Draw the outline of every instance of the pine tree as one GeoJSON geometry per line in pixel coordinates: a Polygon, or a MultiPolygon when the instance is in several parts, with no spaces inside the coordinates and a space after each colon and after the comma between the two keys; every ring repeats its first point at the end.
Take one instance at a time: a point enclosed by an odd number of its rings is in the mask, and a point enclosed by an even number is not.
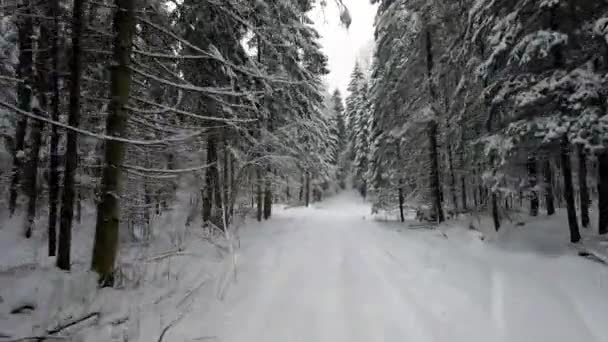
{"type": "MultiPolygon", "coordinates": [[[[33,32],[32,5],[29,0],[22,2],[18,8],[17,18],[19,55],[16,77],[23,81],[18,83],[17,88],[18,108],[27,112],[31,111],[32,94],[33,84],[33,32]]],[[[27,117],[21,116],[18,120],[15,132],[13,160],[13,171],[10,188],[9,209],[11,215],[13,215],[17,207],[18,197],[24,171],[25,151],[24,152],[27,126],[27,117]]]]}
{"type": "MultiPolygon", "coordinates": [[[[71,266],[71,236],[74,213],[74,204],[76,199],[75,188],[75,181],[78,159],[78,134],[73,131],[69,131],[67,135],[66,152],[64,172],[64,183],[62,197],[58,252],[56,264],[58,268],[65,270],[69,270],[71,266]]],[[[80,123],[81,97],[82,61],[82,36],[84,28],[84,0],[77,0],[74,2],[72,23],[72,45],[71,64],[69,112],[68,124],[73,127],[79,127],[80,123]]],[[[112,246],[105,245],[103,247],[112,249],[112,246]]]]}
{"type": "MultiPolygon", "coordinates": [[[[112,286],[114,281],[114,270],[118,247],[118,232],[120,220],[120,210],[119,197],[123,187],[121,166],[124,160],[125,152],[124,142],[109,139],[106,143],[105,152],[105,162],[103,174],[101,193],[101,199],[98,205],[95,239],[92,262],[92,269],[99,274],[99,282],[101,286],[112,286]]],[[[115,0],[116,9],[114,15],[114,44],[112,74],[111,100],[107,122],[107,134],[116,137],[125,137],[128,113],[125,107],[128,103],[131,87],[131,73],[130,69],[133,39],[135,32],[135,5],[133,0],[115,0]]]]}

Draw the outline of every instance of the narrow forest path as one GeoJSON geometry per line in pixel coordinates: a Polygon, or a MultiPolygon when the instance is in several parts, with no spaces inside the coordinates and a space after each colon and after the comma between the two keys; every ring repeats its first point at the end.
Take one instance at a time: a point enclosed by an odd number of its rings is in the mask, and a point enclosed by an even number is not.
{"type": "Polygon", "coordinates": [[[232,342],[352,342],[391,341],[400,342],[453,341],[605,341],[608,331],[605,319],[608,312],[608,300],[598,302],[597,298],[607,298],[608,273],[583,271],[573,274],[571,270],[596,266],[582,259],[567,255],[555,256],[502,250],[467,233],[447,237],[436,231],[407,230],[403,225],[377,222],[369,218],[369,207],[353,194],[345,193],[321,203],[315,208],[297,208],[278,211],[271,222],[244,230],[239,255],[238,280],[230,285],[223,300],[201,300],[166,340],[175,341],[210,340],[232,342]]]}

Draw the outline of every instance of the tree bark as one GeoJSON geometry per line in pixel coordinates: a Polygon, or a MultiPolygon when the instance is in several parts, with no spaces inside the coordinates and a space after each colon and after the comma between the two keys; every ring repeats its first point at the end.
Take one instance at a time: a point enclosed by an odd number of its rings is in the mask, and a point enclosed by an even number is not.
{"type": "MultiPolygon", "coordinates": [[[[57,220],[59,201],[59,154],[58,150],[59,142],[59,134],[57,125],[52,125],[51,128],[49,158],[50,156],[49,173],[49,208],[48,231],[48,256],[55,256],[57,247],[57,220]]],[[[52,29],[50,33],[51,37],[51,59],[52,63],[51,78],[49,86],[52,93],[51,104],[51,119],[55,121],[59,121],[59,107],[60,103],[59,84],[59,19],[60,13],[59,0],[51,0],[49,13],[53,20],[52,29]]]]}
{"type": "Polygon", "coordinates": [[[570,234],[570,240],[573,244],[579,242],[581,238],[576,215],[576,210],[574,198],[571,164],[569,147],[569,142],[567,137],[563,137],[561,143],[561,147],[560,151],[563,174],[564,186],[564,195],[566,200],[568,219],[570,234]]]}
{"type": "Polygon", "coordinates": [[[527,161],[528,178],[529,184],[528,184],[530,191],[530,216],[537,216],[539,208],[539,200],[538,193],[536,189],[537,183],[537,174],[536,159],[534,155],[529,155],[527,161]]]}
{"type": "Polygon", "coordinates": [[[584,145],[578,143],[577,147],[578,161],[578,171],[579,191],[579,195],[581,215],[581,219],[582,227],[588,228],[590,223],[589,212],[590,201],[589,190],[587,184],[587,159],[586,154],[584,149],[584,145]]]}
{"type": "Polygon", "coordinates": [[[598,225],[599,229],[599,234],[603,235],[608,233],[608,151],[602,151],[598,156],[598,205],[599,221],[598,225]]]}
{"type": "Polygon", "coordinates": [[[299,196],[298,196],[300,204],[303,200],[305,184],[305,178],[304,174],[302,174],[300,183],[299,196]]]}
{"type": "Polygon", "coordinates": [[[219,175],[218,158],[216,137],[212,134],[210,134],[207,140],[207,164],[210,166],[206,169],[205,176],[205,186],[202,205],[203,207],[203,223],[213,219],[214,206],[221,210],[221,193],[219,181],[219,175]]]}
{"type": "Polygon", "coordinates": [[[462,210],[466,212],[468,207],[467,204],[467,195],[466,190],[467,192],[466,184],[466,180],[465,176],[461,176],[461,194],[462,210]]]}
{"type": "Polygon", "coordinates": [[[233,157],[232,153],[229,154],[230,162],[230,194],[231,192],[230,201],[230,208],[229,212],[231,218],[234,214],[234,208],[237,196],[238,189],[238,185],[236,181],[236,158],[233,157]]]}
{"type": "Polygon", "coordinates": [[[306,207],[309,207],[310,203],[310,172],[307,171],[305,177],[305,201],[306,207]]]}
{"type": "Polygon", "coordinates": [[[256,193],[257,215],[257,221],[261,223],[263,216],[263,203],[262,182],[262,176],[261,167],[257,165],[256,170],[256,193]]]}
{"type": "Polygon", "coordinates": [[[431,161],[430,186],[433,209],[437,222],[440,223],[444,221],[443,209],[441,203],[441,192],[439,174],[439,168],[437,140],[437,124],[434,120],[429,123],[428,129],[430,149],[430,155],[431,161]]]}
{"type": "MultiPolygon", "coordinates": [[[[56,262],[57,267],[64,270],[69,270],[71,262],[71,235],[74,213],[74,203],[76,191],[75,177],[78,161],[78,134],[70,130],[67,134],[67,138],[65,158],[64,183],[62,195],[62,202],[60,222],[58,254],[56,262]]],[[[70,94],[69,113],[68,124],[74,127],[78,127],[80,120],[80,89],[82,69],[82,58],[81,43],[83,30],[84,0],[76,0],[74,3],[72,25],[72,52],[71,61],[70,94]]]]}
{"type": "Polygon", "coordinates": [[[547,215],[551,216],[551,215],[555,214],[554,196],[553,191],[552,180],[553,182],[552,167],[549,158],[546,158],[543,162],[544,183],[545,189],[545,198],[547,215]]]}
{"type": "MultiPolygon", "coordinates": [[[[37,202],[39,194],[38,175],[40,152],[42,141],[42,135],[44,127],[42,120],[32,120],[30,138],[31,144],[26,173],[27,173],[26,179],[28,200],[27,212],[25,226],[25,236],[29,238],[31,236],[36,216],[37,202]]],[[[49,40],[48,24],[45,19],[40,26],[35,59],[35,95],[36,101],[31,109],[35,114],[46,117],[47,113],[48,97],[47,99],[49,68],[49,48],[48,44],[49,40]]]]}
{"type": "Polygon", "coordinates": [[[451,144],[450,146],[449,143],[447,148],[448,150],[448,158],[450,177],[450,190],[453,204],[455,212],[459,211],[458,210],[457,190],[456,177],[454,171],[453,160],[451,144]]]}
{"type": "Polygon", "coordinates": [[[400,180],[400,185],[398,190],[399,208],[400,214],[400,218],[401,222],[404,222],[405,221],[404,210],[404,195],[403,190],[402,183],[400,180]]]}
{"type": "Polygon", "coordinates": [[[271,173],[270,170],[267,170],[267,176],[265,182],[264,196],[263,215],[265,220],[268,220],[270,218],[272,211],[272,193],[270,177],[271,173]]]}
{"type": "MultiPolygon", "coordinates": [[[[24,0],[22,6],[19,7],[18,25],[19,59],[17,69],[17,78],[22,80],[17,86],[18,108],[24,111],[30,112],[33,83],[33,26],[31,6],[30,0],[24,0]]],[[[9,199],[9,211],[11,216],[15,213],[20,187],[23,170],[24,153],[27,124],[27,118],[22,115],[17,115],[18,118],[15,135],[15,146],[13,158],[13,170],[11,179],[9,199]]]]}
{"type": "MultiPolygon", "coordinates": [[[[108,140],[105,144],[105,162],[102,180],[101,199],[98,205],[98,210],[92,262],[92,269],[99,274],[99,282],[101,286],[112,286],[114,278],[114,267],[118,246],[118,233],[120,218],[120,207],[119,200],[122,190],[122,174],[121,167],[123,163],[125,154],[125,147],[123,142],[108,140]]],[[[130,68],[133,39],[135,31],[134,0],[115,0],[116,7],[113,22],[115,35],[113,57],[111,69],[111,99],[107,121],[106,131],[108,135],[113,136],[125,137],[127,127],[128,111],[124,108],[128,103],[131,85],[131,72],[130,68]]]]}
{"type": "Polygon", "coordinates": [[[492,211],[492,215],[494,226],[496,231],[499,231],[500,227],[500,219],[498,206],[498,202],[497,195],[495,191],[491,191],[491,199],[492,211]]]}
{"type": "MultiPolygon", "coordinates": [[[[230,186],[230,157],[229,150],[226,138],[226,132],[224,129],[223,136],[224,134],[223,145],[223,162],[222,177],[223,201],[221,201],[225,207],[226,222],[230,221],[231,208],[232,196],[230,196],[231,191],[230,186]]],[[[226,227],[223,228],[226,229],[226,227]]]]}

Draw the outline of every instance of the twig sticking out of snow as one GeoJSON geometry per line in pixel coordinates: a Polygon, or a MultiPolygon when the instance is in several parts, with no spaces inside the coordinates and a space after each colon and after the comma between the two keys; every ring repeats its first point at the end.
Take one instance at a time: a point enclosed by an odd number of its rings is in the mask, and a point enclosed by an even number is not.
{"type": "MultiPolygon", "coordinates": [[[[69,337],[41,335],[42,336],[32,336],[17,338],[4,340],[0,340],[2,342],[13,342],[30,341],[34,341],[55,340],[65,340],[69,339],[69,337]]],[[[4,338],[1,335],[0,338],[4,338]]]]}
{"type": "Polygon", "coordinates": [[[99,312],[93,312],[88,314],[77,319],[72,320],[59,325],[56,327],[52,329],[47,330],[47,334],[49,335],[53,335],[58,333],[66,329],[94,318],[99,318],[100,314],[99,312]]]}
{"type": "MultiPolygon", "coordinates": [[[[52,336],[64,330],[79,324],[85,322],[94,318],[99,318],[100,314],[99,312],[93,312],[86,315],[76,319],[71,320],[67,322],[61,324],[54,328],[46,330],[47,335],[29,336],[17,338],[2,339],[0,342],[6,342],[29,341],[37,341],[39,342],[52,339],[59,340],[66,340],[71,338],[68,336],[52,336]]],[[[0,336],[0,338],[4,338],[4,336],[0,336]]]]}
{"type": "Polygon", "coordinates": [[[158,339],[157,342],[162,342],[164,337],[169,330],[177,323],[183,318],[183,315],[178,316],[175,320],[171,321],[168,325],[164,327],[160,334],[158,339]]]}

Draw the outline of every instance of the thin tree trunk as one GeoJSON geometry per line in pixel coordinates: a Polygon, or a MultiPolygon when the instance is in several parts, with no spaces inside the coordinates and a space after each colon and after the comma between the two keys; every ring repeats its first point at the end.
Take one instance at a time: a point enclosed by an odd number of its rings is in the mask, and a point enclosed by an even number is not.
{"type": "Polygon", "coordinates": [[[534,155],[530,155],[527,161],[527,165],[530,194],[530,216],[537,216],[539,208],[539,200],[538,193],[536,189],[537,183],[537,174],[536,159],[534,155]]]}
{"type": "MultiPolygon", "coordinates": [[[[230,169],[230,156],[227,142],[226,137],[226,132],[224,129],[223,136],[224,134],[223,145],[223,170],[222,175],[223,175],[222,179],[223,197],[223,205],[227,206],[224,214],[226,215],[226,221],[230,223],[230,204],[232,200],[229,195],[230,193],[229,175],[230,169]]],[[[226,229],[226,227],[223,228],[226,229]]]]}
{"type": "Polygon", "coordinates": [[[523,208],[523,199],[524,197],[523,192],[521,189],[519,192],[519,205],[520,209],[523,208]]]}
{"type": "Polygon", "coordinates": [[[310,203],[310,172],[307,171],[306,174],[305,179],[305,201],[306,207],[309,207],[310,203]]]}
{"type": "Polygon", "coordinates": [[[302,174],[300,183],[299,196],[299,202],[301,203],[303,200],[305,184],[305,178],[304,174],[302,174]]]}
{"type": "Polygon", "coordinates": [[[482,175],[482,167],[480,162],[478,165],[478,172],[477,170],[478,178],[477,188],[478,196],[479,208],[484,208],[486,205],[486,199],[484,196],[484,191],[482,175]]]}
{"type": "Polygon", "coordinates": [[[467,210],[467,195],[466,180],[465,176],[461,176],[461,196],[462,208],[463,212],[466,212],[467,210]]]}
{"type": "Polygon", "coordinates": [[[589,212],[589,207],[590,203],[589,196],[589,192],[587,184],[587,159],[583,144],[577,144],[578,164],[578,172],[579,190],[579,194],[581,214],[581,219],[582,227],[588,228],[590,223],[589,212]]]}
{"type": "MultiPolygon", "coordinates": [[[[31,112],[31,102],[33,83],[33,24],[30,0],[24,0],[23,5],[19,7],[18,25],[19,60],[17,68],[17,78],[23,80],[17,86],[18,108],[27,112],[31,112]]],[[[15,137],[15,145],[13,159],[13,171],[11,181],[9,199],[9,209],[11,217],[15,212],[17,204],[23,170],[25,140],[27,125],[27,121],[26,117],[22,115],[18,115],[15,137]]]]}
{"type": "Polygon", "coordinates": [[[570,241],[573,243],[579,242],[581,238],[577,221],[573,187],[571,164],[569,147],[569,142],[566,136],[562,138],[560,153],[561,155],[561,164],[563,172],[564,188],[564,195],[566,200],[568,219],[570,234],[570,241]]]}
{"type": "Polygon", "coordinates": [[[206,170],[205,175],[205,184],[202,205],[202,214],[203,224],[211,220],[213,212],[213,204],[218,204],[219,196],[213,196],[216,195],[217,174],[218,176],[217,164],[218,160],[217,155],[217,150],[215,138],[214,138],[213,134],[208,137],[207,144],[207,164],[210,165],[206,170]]]}
{"type": "MultiPolygon", "coordinates": [[[[494,186],[490,190],[491,194],[490,195],[490,200],[491,210],[493,222],[495,229],[495,231],[499,231],[501,226],[500,219],[498,204],[498,196],[497,192],[494,186]]],[[[490,164],[493,170],[493,176],[494,181],[496,178],[496,174],[495,159],[493,155],[490,159],[490,164]]]]}
{"type": "Polygon", "coordinates": [[[404,210],[404,195],[403,190],[402,183],[400,180],[400,185],[398,190],[399,208],[400,214],[400,218],[401,222],[404,222],[405,221],[404,210]]]}
{"type": "MultiPolygon", "coordinates": [[[[121,166],[124,160],[125,152],[124,142],[109,140],[105,142],[105,162],[102,181],[101,201],[99,202],[92,262],[92,269],[99,274],[99,282],[101,286],[112,286],[114,278],[114,267],[118,246],[118,233],[120,218],[120,207],[119,200],[122,190],[122,175],[121,166]]],[[[131,85],[131,72],[130,68],[132,47],[135,30],[134,0],[115,0],[116,9],[114,13],[114,29],[115,35],[113,57],[111,69],[111,99],[107,121],[106,133],[111,136],[126,137],[128,111],[124,108],[128,103],[131,85]]]]}
{"type": "Polygon", "coordinates": [[[479,207],[479,203],[477,193],[473,187],[473,195],[474,205],[475,209],[478,209],[479,207]]]}
{"type": "MultiPolygon", "coordinates": [[[[27,213],[25,225],[25,236],[29,238],[31,236],[36,216],[37,202],[39,194],[38,173],[41,146],[42,142],[42,135],[44,127],[42,120],[33,120],[31,123],[31,132],[30,136],[31,144],[27,168],[27,188],[28,200],[27,213]]],[[[46,116],[47,112],[48,98],[47,100],[49,68],[49,49],[48,45],[49,39],[48,24],[46,20],[39,26],[39,35],[37,45],[37,51],[35,61],[35,88],[36,92],[35,96],[37,100],[35,104],[31,108],[33,112],[41,116],[46,116]]]]}
{"type": "MultiPolygon", "coordinates": [[[[75,177],[78,161],[78,133],[68,130],[65,159],[64,184],[62,195],[62,202],[60,222],[59,241],[57,263],[57,267],[64,270],[69,270],[71,262],[71,233],[72,229],[74,212],[75,187],[75,177]]],[[[81,47],[82,34],[83,30],[84,0],[77,0],[74,2],[72,26],[72,45],[71,68],[69,113],[68,124],[74,127],[78,127],[80,120],[80,87],[82,70],[81,47]]]]}
{"type": "Polygon", "coordinates": [[[452,198],[452,200],[455,212],[459,211],[458,210],[457,189],[456,190],[457,185],[456,178],[454,171],[452,149],[450,144],[448,144],[448,158],[450,177],[450,190],[452,198]]]}
{"type": "Polygon", "coordinates": [[[500,219],[499,212],[497,195],[495,191],[491,191],[491,199],[492,211],[492,215],[494,226],[496,231],[499,231],[500,227],[500,219]]]}
{"type": "Polygon", "coordinates": [[[543,162],[544,183],[545,189],[545,199],[546,205],[547,215],[551,216],[551,215],[555,214],[554,196],[552,182],[553,182],[552,167],[549,158],[546,158],[543,162]]]}
{"type": "Polygon", "coordinates": [[[262,182],[262,176],[261,167],[257,165],[256,172],[256,192],[257,214],[257,221],[261,223],[263,216],[263,203],[262,182]]]}
{"type": "Polygon", "coordinates": [[[431,175],[430,173],[431,180],[430,184],[431,196],[433,204],[433,210],[435,214],[435,218],[439,224],[444,221],[444,216],[441,201],[441,191],[439,175],[439,163],[438,159],[437,136],[437,123],[434,121],[430,121],[428,129],[430,149],[431,175]]]}
{"type": "Polygon", "coordinates": [[[265,182],[263,210],[263,215],[265,220],[269,219],[271,215],[272,211],[272,193],[270,177],[271,173],[270,170],[267,170],[267,176],[265,182]]]}
{"type": "Polygon", "coordinates": [[[233,217],[234,213],[234,209],[236,201],[238,188],[238,184],[236,184],[236,174],[235,176],[236,170],[236,158],[233,157],[232,153],[229,154],[230,162],[230,191],[231,195],[230,202],[230,209],[229,213],[230,217],[233,217]]]}
{"type": "Polygon", "coordinates": [[[599,234],[603,235],[608,233],[608,151],[602,151],[598,156],[598,203],[599,221],[598,225],[599,229],[599,234]]]}
{"type": "MultiPolygon", "coordinates": [[[[57,247],[57,221],[59,197],[59,152],[58,154],[59,138],[58,127],[52,124],[51,128],[49,158],[50,156],[49,175],[49,208],[48,231],[48,256],[55,256],[57,247]]],[[[59,84],[59,46],[58,42],[59,38],[59,17],[60,13],[59,0],[51,0],[50,9],[50,15],[53,19],[53,25],[50,33],[51,37],[51,56],[52,64],[50,88],[52,92],[51,105],[51,119],[55,121],[59,121],[59,107],[60,103],[59,84]]]]}
{"type": "MultiPolygon", "coordinates": [[[[30,137],[31,141],[30,153],[27,165],[27,181],[26,181],[28,200],[27,211],[25,225],[24,229],[26,238],[30,238],[33,230],[36,214],[38,194],[38,174],[39,156],[41,147],[43,126],[42,121],[38,120],[32,120],[32,128],[30,137]]],[[[34,112],[39,115],[43,115],[44,111],[40,109],[34,108],[34,112]]],[[[40,103],[41,107],[44,103],[40,103]]]]}

